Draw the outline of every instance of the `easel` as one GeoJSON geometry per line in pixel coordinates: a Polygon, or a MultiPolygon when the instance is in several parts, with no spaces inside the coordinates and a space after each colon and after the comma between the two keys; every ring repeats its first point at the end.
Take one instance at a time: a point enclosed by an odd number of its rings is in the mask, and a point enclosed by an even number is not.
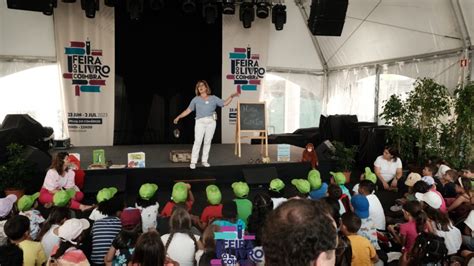
{"type": "Polygon", "coordinates": [[[264,102],[246,103],[242,104],[259,104],[263,105],[264,115],[263,129],[257,129],[259,130],[253,129],[249,130],[247,129],[241,130],[241,106],[240,100],[237,104],[237,121],[236,125],[235,144],[235,148],[234,152],[240,159],[241,155],[241,139],[261,139],[261,149],[260,153],[263,154],[263,150],[265,145],[265,157],[268,157],[268,133],[266,129],[266,107],[264,102]],[[242,133],[255,133],[259,133],[258,136],[242,136],[241,132],[242,133]]]}

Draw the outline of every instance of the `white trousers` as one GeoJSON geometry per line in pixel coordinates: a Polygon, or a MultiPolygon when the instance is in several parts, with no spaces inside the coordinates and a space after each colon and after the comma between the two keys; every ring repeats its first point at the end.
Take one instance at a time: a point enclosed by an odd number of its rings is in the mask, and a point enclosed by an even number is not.
{"type": "Polygon", "coordinates": [[[192,150],[191,163],[196,164],[198,160],[200,150],[202,142],[204,141],[202,156],[201,161],[205,163],[208,162],[209,153],[213,136],[216,126],[216,121],[211,117],[204,117],[196,120],[195,125],[195,133],[194,142],[192,150]]]}

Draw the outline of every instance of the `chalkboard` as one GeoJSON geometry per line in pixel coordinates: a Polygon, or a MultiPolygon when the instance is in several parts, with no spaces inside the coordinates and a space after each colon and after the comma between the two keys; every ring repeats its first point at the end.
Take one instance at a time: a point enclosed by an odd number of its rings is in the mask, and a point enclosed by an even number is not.
{"type": "Polygon", "coordinates": [[[265,107],[265,103],[239,103],[239,108],[240,130],[251,130],[262,131],[266,130],[265,107]]]}

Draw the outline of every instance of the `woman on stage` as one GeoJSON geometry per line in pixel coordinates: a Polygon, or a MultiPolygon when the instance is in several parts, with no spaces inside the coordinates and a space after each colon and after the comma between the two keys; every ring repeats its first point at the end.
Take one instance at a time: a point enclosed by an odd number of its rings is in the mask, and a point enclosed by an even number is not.
{"type": "Polygon", "coordinates": [[[190,166],[191,169],[195,169],[198,159],[201,145],[204,139],[203,151],[201,160],[203,167],[210,167],[208,159],[211,143],[216,126],[216,121],[217,117],[215,113],[217,106],[221,107],[226,106],[231,103],[233,98],[239,95],[239,93],[234,93],[225,100],[223,100],[216,96],[211,94],[210,88],[208,84],[204,79],[197,82],[195,89],[196,96],[194,97],[186,110],[185,110],[174,119],[174,125],[178,123],[180,119],[185,117],[193,111],[196,112],[195,134],[190,166]]]}
{"type": "Polygon", "coordinates": [[[47,173],[42,187],[40,191],[39,202],[48,207],[52,205],[53,199],[55,193],[61,190],[69,189],[73,189],[75,193],[74,197],[70,200],[70,208],[73,209],[84,211],[92,208],[93,206],[80,204],[82,203],[79,202],[83,199],[84,195],[75,184],[75,175],[74,171],[69,169],[69,154],[66,152],[59,152],[53,159],[51,166],[47,173]]]}

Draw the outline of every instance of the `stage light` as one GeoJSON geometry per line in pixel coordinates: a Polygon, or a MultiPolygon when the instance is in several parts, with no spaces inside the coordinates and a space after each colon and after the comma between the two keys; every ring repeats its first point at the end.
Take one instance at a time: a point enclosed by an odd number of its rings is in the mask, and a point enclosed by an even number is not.
{"type": "Polygon", "coordinates": [[[165,0],[149,0],[149,4],[151,9],[155,11],[157,11],[164,8],[165,6],[165,0]]]}
{"type": "Polygon", "coordinates": [[[104,4],[109,7],[114,7],[115,5],[116,0],[104,0],[104,4]]]}
{"type": "Polygon", "coordinates": [[[196,11],[196,5],[195,0],[183,0],[181,7],[184,13],[192,13],[196,11]]]}
{"type": "Polygon", "coordinates": [[[267,18],[270,12],[269,7],[271,6],[271,2],[267,0],[257,0],[256,3],[256,7],[257,5],[256,11],[257,17],[264,19],[267,18]]]}
{"type": "Polygon", "coordinates": [[[203,9],[202,7],[203,17],[204,17],[207,24],[213,24],[216,20],[218,15],[218,11],[216,3],[211,1],[208,1],[203,3],[203,9]]]}
{"type": "Polygon", "coordinates": [[[95,18],[95,14],[98,9],[99,11],[99,0],[81,0],[81,7],[85,12],[87,18],[95,18]]]}
{"type": "Polygon", "coordinates": [[[49,16],[53,15],[54,11],[53,11],[57,6],[57,0],[50,0],[47,5],[43,11],[43,14],[49,16]]]}
{"type": "Polygon", "coordinates": [[[240,21],[242,21],[244,28],[249,28],[251,27],[251,23],[254,21],[255,17],[255,12],[252,0],[243,0],[245,1],[241,3],[239,11],[239,15],[240,21]]]}
{"type": "Polygon", "coordinates": [[[144,5],[144,1],[142,0],[127,0],[127,11],[129,12],[131,21],[132,20],[139,20],[141,15],[143,11],[144,5]]]}
{"type": "Polygon", "coordinates": [[[222,5],[222,10],[223,14],[230,15],[234,15],[235,13],[235,0],[223,0],[222,5]]]}
{"type": "Polygon", "coordinates": [[[286,10],[286,6],[280,4],[276,4],[272,9],[272,22],[275,26],[275,29],[278,31],[282,30],[286,22],[287,16],[286,10]]]}

